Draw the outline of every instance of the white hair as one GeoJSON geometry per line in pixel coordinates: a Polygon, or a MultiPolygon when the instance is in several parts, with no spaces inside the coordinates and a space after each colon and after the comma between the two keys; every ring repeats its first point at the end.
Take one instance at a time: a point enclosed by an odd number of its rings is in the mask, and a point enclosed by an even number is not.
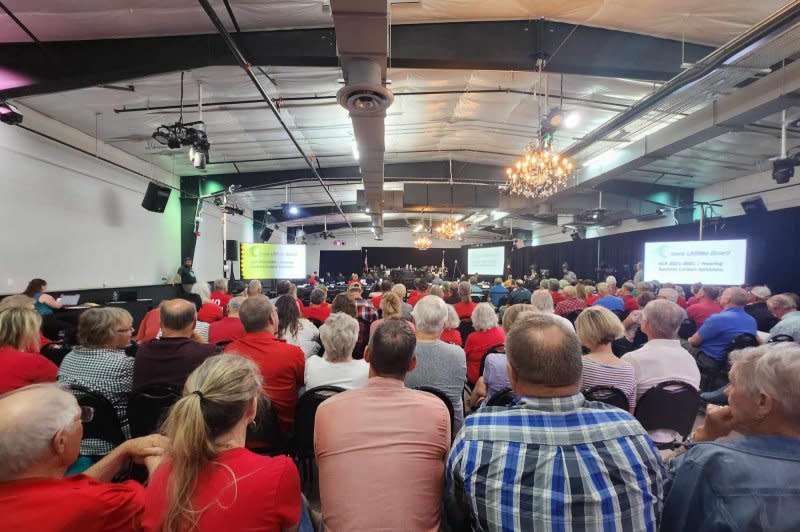
{"type": "Polygon", "coordinates": [[[12,391],[0,397],[0,410],[4,410],[1,402],[21,399],[11,397],[20,394],[35,394],[35,396],[26,401],[25,410],[26,415],[19,415],[13,427],[4,426],[0,420],[0,472],[0,482],[22,475],[43,458],[51,447],[53,437],[56,433],[72,424],[79,412],[77,401],[71,394],[53,383],[31,385],[12,391]]]}
{"type": "Polygon", "coordinates": [[[648,303],[642,310],[644,320],[645,320],[657,339],[674,339],[676,336],[685,317],[685,311],[679,307],[676,303],[667,299],[656,299],[648,303]]]}
{"type": "Polygon", "coordinates": [[[398,284],[393,285],[392,290],[394,293],[398,295],[401,299],[401,300],[405,298],[407,291],[407,289],[405,285],[401,283],[396,283],[398,284]]]}
{"type": "Polygon", "coordinates": [[[665,299],[674,303],[677,303],[678,297],[678,292],[673,288],[661,288],[658,293],[658,298],[665,299]]]}
{"type": "Polygon", "coordinates": [[[476,331],[485,331],[498,326],[498,319],[494,309],[491,304],[483,302],[485,303],[480,303],[476,306],[471,315],[471,320],[476,331]]]}
{"type": "Polygon", "coordinates": [[[767,300],[772,295],[770,289],[766,286],[754,286],[750,291],[752,295],[759,299],[763,300],[767,300]]]}
{"type": "Polygon", "coordinates": [[[239,310],[241,306],[246,300],[246,298],[242,296],[238,296],[231,299],[228,303],[228,311],[229,315],[232,314],[238,314],[239,310]]]}
{"type": "Polygon", "coordinates": [[[210,302],[210,290],[206,282],[199,282],[193,284],[191,291],[192,293],[197,295],[200,297],[203,304],[210,302]]]}
{"type": "Polygon", "coordinates": [[[440,297],[428,295],[419,300],[413,309],[412,313],[417,329],[423,332],[431,334],[440,334],[443,329],[448,316],[447,305],[440,297]]]}
{"type": "Polygon", "coordinates": [[[546,313],[554,313],[554,306],[552,296],[548,290],[540,289],[534,292],[531,297],[531,304],[540,311],[546,313]]]}
{"type": "Polygon", "coordinates": [[[450,329],[457,329],[460,324],[460,319],[455,309],[452,305],[447,305],[447,319],[445,323],[445,328],[450,329]]]}
{"type": "Polygon", "coordinates": [[[786,420],[797,426],[800,425],[800,346],[793,342],[785,342],[776,344],[766,344],[733,352],[730,357],[734,364],[733,370],[739,382],[753,395],[763,393],[771,397],[780,404],[786,420]]]}
{"type": "Polygon", "coordinates": [[[222,291],[222,290],[226,290],[228,285],[228,281],[226,279],[222,278],[220,279],[216,279],[213,284],[215,290],[222,291]]]}
{"type": "Polygon", "coordinates": [[[617,285],[617,279],[612,275],[608,275],[606,279],[606,284],[610,286],[616,287],[617,285]]]}
{"type": "Polygon", "coordinates": [[[332,361],[340,361],[345,360],[351,356],[357,342],[359,333],[359,325],[356,319],[342,312],[332,313],[319,330],[320,339],[325,349],[325,358],[332,361]]]}

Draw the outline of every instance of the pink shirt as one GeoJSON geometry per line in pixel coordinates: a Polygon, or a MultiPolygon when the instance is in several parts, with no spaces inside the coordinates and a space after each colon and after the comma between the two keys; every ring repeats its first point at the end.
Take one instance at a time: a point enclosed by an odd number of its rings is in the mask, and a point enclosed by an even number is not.
{"type": "Polygon", "coordinates": [[[315,452],[318,466],[321,503],[325,529],[333,532],[355,530],[439,530],[442,498],[444,465],[450,444],[450,417],[444,403],[434,395],[406,388],[402,380],[372,376],[365,387],[340,393],[323,402],[317,411],[315,429],[315,452]]]}

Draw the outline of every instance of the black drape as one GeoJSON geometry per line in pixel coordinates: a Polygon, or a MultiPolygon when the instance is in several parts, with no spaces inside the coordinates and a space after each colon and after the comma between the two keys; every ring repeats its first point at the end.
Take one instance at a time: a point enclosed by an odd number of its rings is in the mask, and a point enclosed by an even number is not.
{"type": "Polygon", "coordinates": [[[345,277],[349,279],[351,273],[363,271],[363,265],[362,256],[360,250],[349,251],[341,250],[334,250],[330,251],[320,251],[319,271],[320,275],[326,275],[330,272],[334,277],[341,272],[345,277]]]}
{"type": "Polygon", "coordinates": [[[456,260],[463,265],[462,250],[458,248],[432,248],[423,251],[414,248],[394,247],[364,247],[361,252],[363,265],[363,254],[367,257],[370,268],[376,267],[382,264],[390,268],[400,267],[410,264],[415,267],[436,266],[441,266],[443,257],[445,265],[449,272],[453,272],[456,260]]]}

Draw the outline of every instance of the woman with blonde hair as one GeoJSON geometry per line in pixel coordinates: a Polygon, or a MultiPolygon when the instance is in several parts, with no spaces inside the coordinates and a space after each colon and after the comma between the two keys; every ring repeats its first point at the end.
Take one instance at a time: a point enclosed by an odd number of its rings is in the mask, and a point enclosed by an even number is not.
{"type": "Polygon", "coordinates": [[[31,308],[10,307],[0,313],[0,394],[5,393],[30,384],[48,382],[53,382],[57,379],[58,369],[54,363],[38,353],[40,337],[41,316],[31,308]]]}
{"type": "MultiPolygon", "coordinates": [[[[403,319],[402,302],[398,295],[392,292],[387,292],[383,297],[381,302],[382,318],[374,321],[370,325],[369,334],[372,335],[376,329],[388,319],[403,319]]],[[[416,329],[413,323],[409,321],[408,324],[414,333],[416,329]]]]}
{"type": "Polygon", "coordinates": [[[602,306],[594,306],[585,308],[574,322],[577,335],[582,345],[589,349],[589,354],[583,356],[583,375],[582,390],[586,390],[595,386],[610,386],[621,390],[628,400],[629,407],[632,411],[636,403],[636,379],[634,369],[629,363],[617,357],[612,350],[612,342],[624,335],[625,330],[619,319],[614,313],[602,306]]]}
{"type": "Polygon", "coordinates": [[[292,460],[286,456],[270,457],[257,455],[245,448],[247,426],[255,420],[263,378],[254,362],[238,355],[225,354],[210,357],[191,373],[186,382],[182,397],[171,409],[163,427],[164,434],[173,442],[165,460],[152,476],[146,493],[143,527],[149,531],[172,532],[192,530],[205,531],[228,530],[295,530],[300,521],[302,502],[298,472],[292,460]]]}

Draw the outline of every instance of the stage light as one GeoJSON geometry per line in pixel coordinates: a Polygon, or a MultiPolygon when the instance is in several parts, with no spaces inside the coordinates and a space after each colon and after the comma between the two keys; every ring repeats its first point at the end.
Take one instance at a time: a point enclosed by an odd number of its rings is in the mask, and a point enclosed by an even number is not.
{"type": "Polygon", "coordinates": [[[370,213],[370,208],[368,207],[365,208],[365,213],[370,213]]]}
{"type": "Polygon", "coordinates": [[[292,215],[296,215],[298,214],[298,210],[296,206],[291,206],[289,209],[289,213],[292,215]]]}
{"type": "Polygon", "coordinates": [[[7,102],[0,102],[0,121],[9,125],[17,125],[23,122],[23,116],[16,107],[11,104],[7,102]]]}
{"type": "Polygon", "coordinates": [[[580,124],[581,119],[581,115],[577,112],[570,112],[566,117],[564,121],[564,127],[568,129],[572,129],[576,127],[580,124]]]}
{"type": "Polygon", "coordinates": [[[778,159],[773,161],[773,167],[772,176],[777,184],[786,184],[794,175],[794,167],[796,164],[795,158],[786,158],[784,159],[778,159]]]}

